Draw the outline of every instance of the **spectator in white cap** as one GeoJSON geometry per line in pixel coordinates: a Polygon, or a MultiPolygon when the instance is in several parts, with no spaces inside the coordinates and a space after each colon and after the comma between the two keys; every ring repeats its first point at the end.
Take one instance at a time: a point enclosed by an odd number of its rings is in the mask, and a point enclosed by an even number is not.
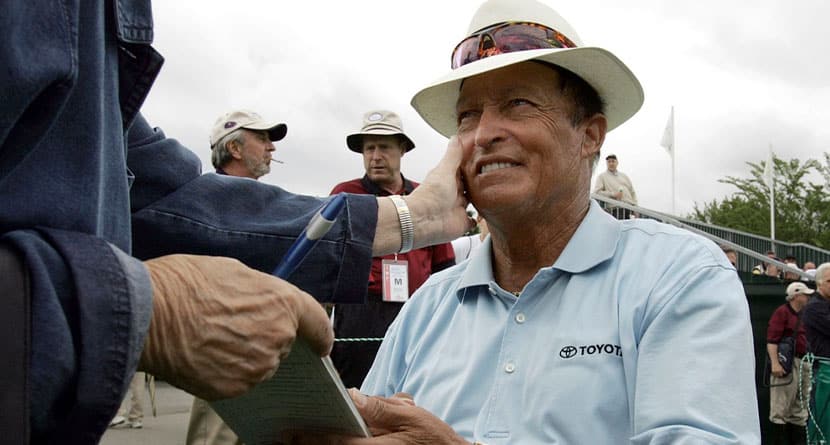
{"type": "Polygon", "coordinates": [[[814,291],[801,282],[793,282],[786,289],[786,303],[778,307],[770,318],[766,335],[770,380],[770,396],[769,419],[772,424],[770,443],[805,444],[805,430],[808,414],[806,407],[800,400],[809,400],[810,388],[809,366],[802,366],[801,359],[807,351],[806,329],[799,319],[799,315],[808,302],[814,291]],[[792,343],[792,355],[788,356],[790,371],[785,370],[779,358],[779,344],[785,340],[792,343]]]}
{"type": "Polygon", "coordinates": [[[286,136],[287,130],[286,124],[282,123],[266,121],[257,113],[246,110],[235,110],[227,113],[219,117],[215,122],[210,135],[210,143],[212,152],[211,159],[217,173],[254,179],[258,178],[270,172],[271,154],[275,149],[273,142],[280,141],[286,136]]]}
{"type": "Polygon", "coordinates": [[[740,281],[718,246],[701,236],[648,219],[618,221],[590,200],[591,175],[607,133],[629,119],[644,103],[641,85],[626,65],[606,49],[584,45],[571,26],[550,7],[536,0],[489,0],[476,11],[466,36],[453,51],[451,72],[416,94],[411,103],[428,124],[447,137],[457,133],[462,149],[461,174],[470,201],[487,221],[491,234],[468,260],[430,277],[405,306],[387,332],[371,370],[354,400],[375,436],[371,439],[338,439],[345,444],[399,443],[578,444],[670,443],[745,444],[761,442],[755,389],[753,340],[747,304],[740,281]]]}
{"type": "MultiPolygon", "coordinates": [[[[257,113],[247,110],[235,110],[224,114],[216,119],[210,135],[210,141],[212,154],[211,159],[217,174],[249,178],[256,180],[270,172],[271,155],[275,148],[273,142],[282,140],[287,135],[287,124],[267,121],[257,113]]],[[[195,396],[191,409],[186,439],[186,445],[242,445],[241,441],[204,399],[195,396]]]]}

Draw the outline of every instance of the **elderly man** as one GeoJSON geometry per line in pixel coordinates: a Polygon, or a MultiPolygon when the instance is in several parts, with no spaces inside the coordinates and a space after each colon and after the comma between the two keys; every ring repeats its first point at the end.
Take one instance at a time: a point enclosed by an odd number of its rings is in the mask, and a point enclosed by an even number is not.
{"type": "Polygon", "coordinates": [[[225,114],[216,119],[210,135],[211,161],[217,173],[247,178],[256,179],[270,172],[271,154],[275,149],[273,142],[280,141],[286,136],[287,126],[283,123],[265,121],[259,114],[246,110],[236,110],[225,114]]]}
{"type": "MultiPolygon", "coordinates": [[[[594,192],[600,195],[612,198],[633,205],[637,205],[636,193],[629,177],[624,173],[618,170],[618,160],[616,154],[610,154],[605,158],[606,162],[607,170],[597,176],[594,192]]],[[[617,219],[630,219],[632,211],[628,209],[612,206],[606,207],[617,219]]]]}
{"type": "Polygon", "coordinates": [[[491,0],[481,6],[470,24],[469,35],[453,50],[453,72],[415,95],[412,104],[429,124],[446,136],[457,132],[464,151],[461,168],[468,196],[487,221],[491,235],[469,260],[431,277],[407,304],[390,328],[361,391],[378,397],[354,396],[358,408],[378,438],[340,443],[410,443],[565,444],[680,443],[734,444],[759,443],[760,436],[754,381],[754,358],[748,308],[740,282],[718,246],[697,235],[652,221],[617,221],[589,200],[591,174],[607,131],[620,125],[638,110],[644,97],[637,79],[614,54],[596,47],[583,47],[572,27],[550,8],[534,0],[491,0]]]}
{"type": "Polygon", "coordinates": [[[806,305],[810,296],[814,291],[801,282],[793,282],[786,289],[786,303],[776,309],[769,320],[767,334],[767,348],[770,364],[770,403],[769,420],[774,425],[773,436],[779,440],[773,443],[805,444],[805,427],[808,413],[801,401],[809,400],[810,386],[810,374],[807,366],[801,367],[801,360],[806,351],[807,344],[804,327],[799,318],[799,314],[806,305]],[[790,337],[795,339],[790,373],[786,372],[779,360],[779,343],[790,337]]]}
{"type": "MultiPolygon", "coordinates": [[[[426,280],[431,274],[454,265],[455,261],[451,243],[444,243],[392,255],[373,258],[366,299],[363,304],[337,304],[334,313],[334,329],[338,338],[382,338],[404,303],[426,280]]],[[[404,133],[401,119],[398,114],[387,110],[373,110],[364,114],[360,131],[346,137],[346,145],[351,151],[362,154],[365,173],[363,177],[337,184],[331,191],[332,195],[342,192],[380,196],[401,196],[411,194],[419,184],[404,177],[401,172],[401,162],[404,155],[415,148],[413,141],[404,133]]],[[[363,381],[377,353],[380,343],[376,341],[346,341],[336,343],[331,354],[333,362],[340,373],[341,378],[347,387],[358,387],[363,381]]]]}
{"type": "Polygon", "coordinates": [[[815,385],[813,389],[814,395],[811,408],[813,416],[808,424],[808,443],[818,443],[819,439],[826,437],[830,431],[830,410],[825,409],[830,403],[830,263],[823,263],[816,268],[815,279],[817,291],[807,304],[802,313],[802,319],[805,329],[809,350],[816,358],[813,368],[815,385]],[[821,433],[817,432],[816,425],[820,429],[821,433]]]}

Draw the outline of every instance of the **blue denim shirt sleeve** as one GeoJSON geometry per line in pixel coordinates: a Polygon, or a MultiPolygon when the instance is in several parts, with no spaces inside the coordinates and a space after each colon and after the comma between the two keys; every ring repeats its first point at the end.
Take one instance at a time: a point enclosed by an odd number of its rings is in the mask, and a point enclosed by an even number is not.
{"type": "MultiPolygon", "coordinates": [[[[167,138],[159,128],[151,128],[140,115],[129,132],[128,164],[136,179],[131,190],[133,253],[137,258],[146,259],[174,253],[184,253],[234,257],[253,268],[270,273],[315,213],[327,199],[293,194],[281,188],[253,180],[210,173],[201,176],[197,157],[174,139],[167,138]]],[[[361,303],[365,298],[372,257],[371,253],[377,219],[377,202],[374,196],[349,194],[347,198],[347,207],[329,233],[318,243],[291,277],[291,282],[320,300],[342,303],[361,303]]]]}
{"type": "Polygon", "coordinates": [[[148,0],[94,2],[27,0],[0,1],[0,105],[0,236],[22,253],[30,280],[31,322],[29,384],[31,443],[97,443],[117,409],[135,363],[149,314],[150,297],[140,262],[115,253],[114,246],[126,253],[130,248],[129,210],[124,137],[125,123],[132,121],[161,62],[149,45],[153,30],[148,0]],[[136,56],[126,63],[122,56],[136,56]]]}
{"type": "Polygon", "coordinates": [[[152,284],[147,269],[141,261],[125,253],[116,247],[109,245],[118,262],[126,280],[127,293],[129,297],[130,308],[128,321],[130,328],[128,332],[127,367],[126,372],[123,376],[125,393],[136,368],[137,369],[152,314],[152,284]]]}
{"type": "MultiPolygon", "coordinates": [[[[225,193],[211,194],[215,181],[201,179],[198,158],[150,127],[136,114],[161,64],[161,57],[151,49],[152,17],[149,0],[87,1],[7,0],[0,2],[0,142],[0,236],[23,253],[31,286],[31,443],[97,443],[118,406],[135,365],[151,302],[140,263],[122,254],[131,252],[131,210],[139,215],[135,244],[150,243],[149,253],[159,252],[177,229],[196,234],[194,248],[230,256],[265,237],[267,242],[245,258],[251,263],[275,264],[284,246],[299,233],[300,222],[321,202],[254,185],[251,197],[269,196],[263,207],[238,216],[225,215],[223,205],[209,204],[214,217],[180,218],[174,207],[189,200],[218,200],[225,193]],[[252,220],[245,220],[241,228],[226,223],[249,217],[260,218],[268,230],[260,230],[252,220]],[[132,127],[130,145],[125,142],[125,130],[132,127]],[[272,226],[266,218],[286,219],[272,226]],[[135,178],[135,192],[129,192],[130,179],[135,178]],[[165,224],[172,214],[176,224],[165,224]],[[282,201],[298,204],[283,206],[282,201]]],[[[375,201],[350,197],[347,215],[316,250],[316,255],[325,254],[326,262],[318,265],[334,282],[310,287],[315,295],[349,295],[356,280],[366,284],[377,211],[375,201]]],[[[228,191],[249,192],[252,186],[227,185],[228,191]]],[[[306,278],[316,271],[306,269],[306,278]]]]}
{"type": "Polygon", "coordinates": [[[95,443],[106,428],[110,417],[101,414],[116,412],[130,375],[135,371],[149,323],[152,303],[149,277],[143,265],[100,238],[83,233],[47,228],[7,232],[3,238],[17,247],[23,254],[30,278],[32,293],[32,343],[30,372],[32,443],[95,443]]]}

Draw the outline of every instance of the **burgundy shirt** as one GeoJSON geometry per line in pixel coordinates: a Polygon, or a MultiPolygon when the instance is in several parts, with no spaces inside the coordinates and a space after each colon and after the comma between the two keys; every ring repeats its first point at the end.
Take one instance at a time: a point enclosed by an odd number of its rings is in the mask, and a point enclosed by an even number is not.
{"type": "MultiPolygon", "coordinates": [[[[798,321],[798,313],[791,307],[789,303],[786,303],[777,308],[772,315],[769,321],[767,333],[767,344],[776,344],[784,338],[792,335],[798,321]]],[[[801,322],[796,342],[796,348],[795,355],[802,356],[806,353],[806,334],[804,324],[801,322]]]]}
{"type": "MultiPolygon", "coordinates": [[[[455,264],[455,257],[451,243],[445,243],[437,245],[421,248],[402,254],[397,254],[397,260],[404,260],[408,262],[408,283],[410,296],[423,284],[430,275],[455,264]]],[[[335,186],[329,194],[333,195],[342,192],[358,194],[369,194],[377,196],[388,196],[392,194],[374,183],[365,175],[364,177],[341,183],[335,186]]],[[[395,254],[373,258],[368,287],[368,295],[382,295],[382,259],[395,259],[395,254]]],[[[403,180],[403,188],[395,194],[404,195],[411,193],[419,184],[413,181],[408,180],[401,175],[403,180]]]]}

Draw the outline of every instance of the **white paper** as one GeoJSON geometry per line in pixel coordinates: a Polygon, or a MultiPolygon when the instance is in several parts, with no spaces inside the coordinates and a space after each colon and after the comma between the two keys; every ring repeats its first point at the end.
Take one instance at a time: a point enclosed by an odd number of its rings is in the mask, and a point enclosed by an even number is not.
{"type": "Polygon", "coordinates": [[[304,340],[298,338],[289,355],[280,365],[274,377],[256,386],[241,396],[235,398],[211,402],[213,408],[246,445],[263,445],[282,444],[289,433],[301,431],[320,433],[333,433],[366,437],[370,437],[369,431],[355,407],[329,357],[320,357],[312,351],[304,340]]]}

